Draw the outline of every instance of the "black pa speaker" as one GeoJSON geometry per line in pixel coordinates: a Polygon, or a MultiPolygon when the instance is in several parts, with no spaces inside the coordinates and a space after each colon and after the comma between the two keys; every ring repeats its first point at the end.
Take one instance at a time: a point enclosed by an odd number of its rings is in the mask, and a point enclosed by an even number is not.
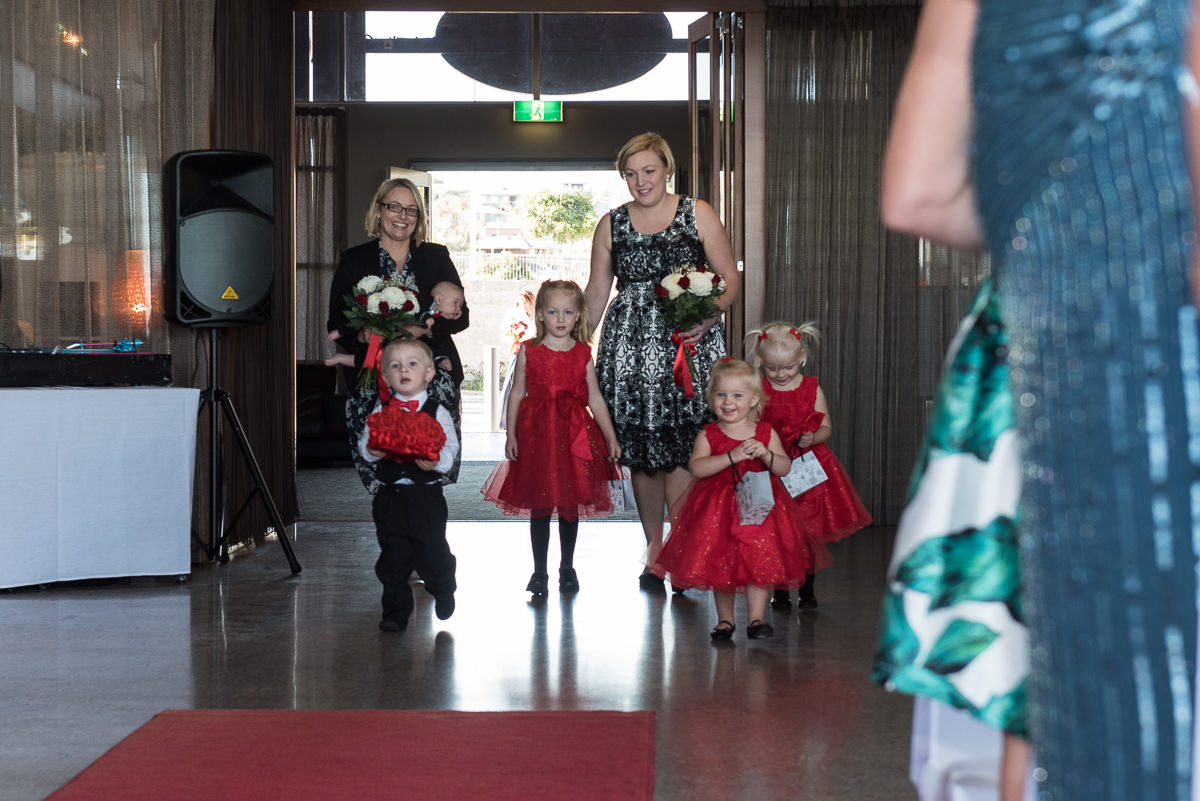
{"type": "Polygon", "coordinates": [[[165,306],[168,316],[177,323],[197,327],[222,327],[261,324],[270,320],[274,261],[273,164],[267,155],[241,151],[205,150],[180,152],[167,161],[164,178],[165,222],[165,284],[168,294],[165,306]]]}

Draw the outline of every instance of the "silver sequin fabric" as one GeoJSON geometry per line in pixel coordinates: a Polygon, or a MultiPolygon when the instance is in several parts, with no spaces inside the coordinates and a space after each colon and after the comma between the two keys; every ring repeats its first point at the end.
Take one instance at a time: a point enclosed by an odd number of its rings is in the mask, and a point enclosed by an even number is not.
{"type": "Polygon", "coordinates": [[[1200,349],[1186,281],[1194,230],[1181,117],[1181,57],[1187,23],[1185,2],[982,1],[974,53],[974,176],[1003,315],[1012,339],[1009,356],[1023,455],[1021,564],[1031,636],[1030,723],[1037,760],[1038,801],[1190,799],[1196,641],[1196,536],[1200,490],[1200,349]]]}

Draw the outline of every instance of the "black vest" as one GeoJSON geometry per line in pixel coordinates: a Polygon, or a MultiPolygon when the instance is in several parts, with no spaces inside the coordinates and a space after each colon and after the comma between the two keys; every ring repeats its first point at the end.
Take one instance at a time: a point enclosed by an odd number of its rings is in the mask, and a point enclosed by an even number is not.
{"type": "MultiPolygon", "coordinates": [[[[432,484],[439,483],[443,476],[439,473],[418,468],[414,462],[400,462],[385,458],[375,464],[377,478],[385,484],[393,484],[402,479],[408,479],[415,484],[432,484]]],[[[417,413],[425,413],[437,422],[437,409],[439,405],[431,395],[417,413]]]]}

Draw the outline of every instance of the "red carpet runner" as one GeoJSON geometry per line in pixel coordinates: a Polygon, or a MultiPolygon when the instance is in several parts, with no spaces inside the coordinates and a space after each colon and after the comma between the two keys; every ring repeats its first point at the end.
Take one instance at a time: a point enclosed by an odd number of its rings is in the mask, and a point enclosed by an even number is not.
{"type": "Polygon", "coordinates": [[[606,711],[552,712],[173,710],[160,713],[49,797],[48,801],[180,801],[186,799],[272,801],[368,801],[413,798],[425,801],[506,800],[651,801],[654,782],[654,712],[627,713],[606,711]]]}

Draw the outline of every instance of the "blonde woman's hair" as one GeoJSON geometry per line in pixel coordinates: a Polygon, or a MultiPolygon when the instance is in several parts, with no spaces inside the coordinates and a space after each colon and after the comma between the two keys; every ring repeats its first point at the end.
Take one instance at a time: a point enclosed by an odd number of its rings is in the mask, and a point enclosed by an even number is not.
{"type": "Polygon", "coordinates": [[[537,313],[541,311],[546,303],[548,294],[552,291],[564,291],[573,295],[575,299],[577,308],[577,315],[576,322],[571,332],[571,337],[577,341],[587,345],[591,342],[589,321],[586,298],[578,284],[569,280],[549,280],[542,283],[537,293],[534,307],[535,315],[535,331],[534,344],[540,344],[544,339],[546,335],[545,325],[537,313]]]}
{"type": "Polygon", "coordinates": [[[628,160],[637,153],[645,151],[650,151],[657,155],[664,166],[669,177],[674,175],[677,166],[671,150],[665,139],[657,133],[647,132],[633,137],[622,147],[617,156],[615,163],[617,169],[623,178],[628,160]]]}
{"type": "Polygon", "coordinates": [[[758,368],[771,356],[784,360],[797,359],[802,367],[806,363],[809,352],[819,344],[820,334],[814,322],[808,320],[798,327],[786,322],[773,322],[747,333],[745,343],[745,352],[753,354],[753,364],[758,368]]]}
{"type": "MultiPolygon", "coordinates": [[[[371,237],[379,237],[381,232],[381,208],[380,204],[385,196],[394,189],[398,187],[406,188],[412,193],[418,212],[411,239],[412,246],[418,246],[427,239],[427,217],[420,189],[411,181],[405,178],[393,178],[385,181],[377,188],[365,215],[364,224],[367,235],[371,237]]],[[[402,269],[404,265],[397,265],[402,269]]]]}
{"type": "Polygon", "coordinates": [[[744,379],[751,392],[758,400],[757,406],[760,411],[766,400],[761,379],[756,368],[744,361],[730,357],[722,357],[713,365],[705,393],[705,399],[711,409],[713,405],[713,399],[719,379],[730,377],[744,379]]]}

